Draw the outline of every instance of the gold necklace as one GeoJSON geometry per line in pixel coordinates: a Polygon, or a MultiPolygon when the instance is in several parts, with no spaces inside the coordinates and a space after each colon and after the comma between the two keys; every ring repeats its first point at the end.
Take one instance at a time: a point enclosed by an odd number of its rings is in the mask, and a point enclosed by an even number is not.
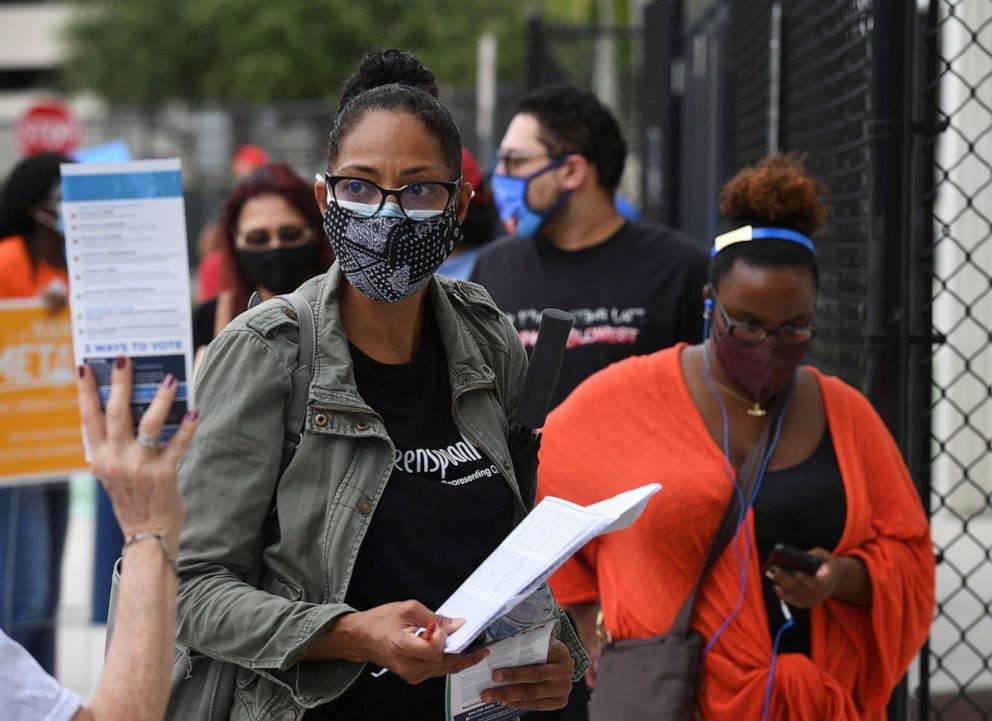
{"type": "Polygon", "coordinates": [[[727,393],[750,407],[746,409],[746,413],[752,417],[763,417],[767,415],[767,410],[761,407],[760,403],[751,400],[739,394],[715,378],[713,378],[714,383],[727,393]]]}

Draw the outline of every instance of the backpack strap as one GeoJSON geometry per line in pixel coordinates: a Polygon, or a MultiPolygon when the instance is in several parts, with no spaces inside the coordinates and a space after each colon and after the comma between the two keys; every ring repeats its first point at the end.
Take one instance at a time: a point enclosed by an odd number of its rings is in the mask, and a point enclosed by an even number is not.
{"type": "Polygon", "coordinates": [[[291,376],[292,388],[292,395],[287,413],[282,456],[280,466],[280,475],[290,463],[301,440],[306,416],[310,385],[316,360],[316,330],[314,314],[310,304],[300,293],[294,292],[277,298],[289,305],[295,313],[299,328],[299,334],[297,356],[297,365],[291,376]]]}
{"type": "MultiPolygon", "coordinates": [[[[276,296],[272,299],[287,304],[286,314],[298,322],[299,331],[297,355],[297,363],[291,375],[292,394],[287,412],[280,468],[280,476],[292,459],[301,440],[303,427],[305,422],[309,389],[316,360],[316,330],[314,314],[310,303],[296,291],[288,294],[276,296]]],[[[247,308],[252,309],[263,301],[257,291],[251,294],[247,308]]]]}
{"type": "MultiPolygon", "coordinates": [[[[291,374],[292,393],[286,415],[279,471],[279,480],[289,465],[302,438],[310,386],[316,361],[316,328],[313,310],[308,301],[297,292],[271,298],[288,306],[284,310],[289,317],[297,321],[299,330],[296,365],[291,374]]],[[[274,491],[266,519],[263,536],[265,545],[270,545],[278,541],[281,536],[281,531],[276,510],[276,495],[274,491]]],[[[251,296],[248,303],[249,309],[261,303],[262,299],[256,291],[251,296]]]]}

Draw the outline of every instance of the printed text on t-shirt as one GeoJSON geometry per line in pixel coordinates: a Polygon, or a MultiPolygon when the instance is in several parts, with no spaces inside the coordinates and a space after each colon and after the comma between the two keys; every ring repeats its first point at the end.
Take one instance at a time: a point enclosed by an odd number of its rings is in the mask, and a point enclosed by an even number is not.
{"type": "MultiPolygon", "coordinates": [[[[567,311],[575,318],[575,324],[569,334],[566,344],[567,348],[599,344],[617,345],[636,344],[647,311],[640,307],[626,308],[608,307],[571,309],[567,311]]],[[[527,308],[507,314],[511,322],[516,328],[525,347],[532,348],[536,342],[540,321],[541,311],[533,308],[527,308]]]]}
{"type": "Polygon", "coordinates": [[[394,459],[394,468],[398,471],[417,476],[436,478],[448,485],[461,485],[484,476],[491,477],[491,473],[477,471],[466,478],[448,480],[447,475],[449,468],[456,469],[459,465],[469,463],[476,467],[483,457],[475,446],[462,435],[462,440],[445,448],[431,449],[396,449],[394,459]]]}

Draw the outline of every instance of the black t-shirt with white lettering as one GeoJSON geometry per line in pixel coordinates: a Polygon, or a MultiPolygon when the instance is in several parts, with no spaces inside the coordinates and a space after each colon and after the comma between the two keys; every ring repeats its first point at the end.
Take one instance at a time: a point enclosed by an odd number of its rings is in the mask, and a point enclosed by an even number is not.
{"type": "Polygon", "coordinates": [[[628,221],[612,237],[593,247],[575,251],[562,251],[544,237],[529,239],[514,237],[497,241],[482,249],[470,279],[485,286],[498,306],[511,320],[528,350],[534,346],[542,310],[551,306],[571,313],[576,317],[553,400],[555,407],[588,376],[627,356],[650,353],[683,341],[697,343],[702,337],[702,292],[706,279],[707,259],[703,248],[686,237],[663,226],[628,221]]]}
{"type": "MultiPolygon", "coordinates": [[[[513,524],[514,496],[495,465],[461,434],[453,421],[450,384],[444,348],[429,309],[421,342],[410,364],[386,365],[371,359],[352,344],[351,352],[358,389],[364,400],[383,417],[386,429],[396,448],[393,470],[361,545],[345,601],[359,611],[390,602],[414,599],[435,610],[509,534],[513,524]]],[[[338,700],[307,713],[307,718],[340,721],[386,719],[443,719],[445,678],[443,676],[411,687],[392,672],[376,679],[369,675],[377,670],[367,666],[357,681],[338,700]]]]}

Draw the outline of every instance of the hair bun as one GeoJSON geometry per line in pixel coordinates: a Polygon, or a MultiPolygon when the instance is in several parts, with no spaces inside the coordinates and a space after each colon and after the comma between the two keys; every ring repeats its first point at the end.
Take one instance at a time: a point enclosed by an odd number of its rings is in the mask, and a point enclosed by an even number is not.
{"type": "Polygon", "coordinates": [[[363,92],[379,87],[392,84],[399,84],[409,86],[427,93],[436,98],[439,94],[434,74],[418,59],[410,53],[395,49],[386,50],[370,52],[364,56],[357,69],[343,84],[338,106],[338,113],[353,98],[363,92]]]}
{"type": "Polygon", "coordinates": [[[774,154],[765,157],[755,165],[743,169],[724,187],[720,202],[720,212],[727,221],[781,226],[796,230],[808,236],[814,235],[824,224],[829,211],[821,200],[826,191],[825,186],[805,169],[800,159],[794,154],[774,154]]]}

